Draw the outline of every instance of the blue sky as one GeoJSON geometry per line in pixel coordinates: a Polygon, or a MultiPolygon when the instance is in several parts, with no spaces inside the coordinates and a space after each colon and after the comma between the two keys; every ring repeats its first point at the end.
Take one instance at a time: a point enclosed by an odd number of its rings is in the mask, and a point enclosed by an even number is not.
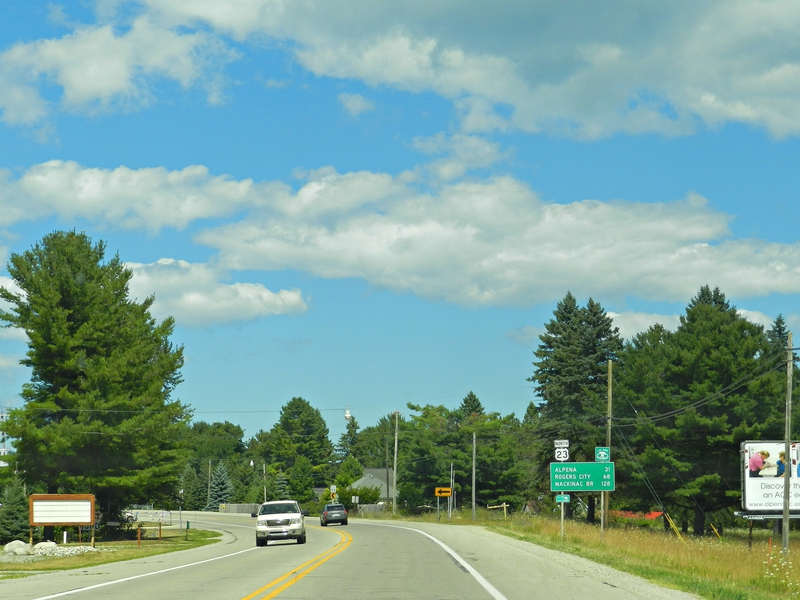
{"type": "MultiPolygon", "coordinates": [[[[767,325],[780,313],[795,330],[799,322],[800,250],[796,233],[800,179],[800,4],[730,0],[697,3],[505,1],[376,2],[251,0],[88,0],[60,3],[13,0],[0,4],[0,263],[27,249],[51,230],[77,228],[106,243],[133,269],[132,295],[156,294],[155,316],[174,315],[187,359],[177,397],[194,407],[196,420],[238,422],[249,436],[273,425],[283,404],[300,395],[322,411],[335,440],[344,429],[347,406],[363,428],[409,403],[456,405],[472,389],[488,410],[521,415],[534,395],[528,383],[537,336],[568,289],[583,303],[591,296],[607,309],[626,338],[658,321],[670,328],[701,285],[718,286],[749,319],[767,325]]],[[[0,331],[0,406],[20,406],[18,391],[30,374],[17,363],[25,351],[24,335],[0,331]]],[[[14,286],[2,267],[0,285],[14,286]]]]}

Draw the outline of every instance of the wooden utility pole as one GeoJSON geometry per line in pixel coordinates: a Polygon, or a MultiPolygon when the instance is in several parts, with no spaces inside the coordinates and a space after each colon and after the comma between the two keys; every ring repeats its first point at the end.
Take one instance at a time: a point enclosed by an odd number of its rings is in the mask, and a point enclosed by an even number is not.
{"type": "Polygon", "coordinates": [[[397,469],[398,447],[398,433],[399,415],[399,411],[395,411],[395,427],[394,450],[393,475],[393,499],[392,514],[396,514],[397,494],[397,469]]]}
{"type": "Polygon", "coordinates": [[[473,431],[473,440],[472,463],[472,520],[475,521],[476,519],[476,491],[475,487],[476,483],[476,432],[473,431]]]}
{"type": "Polygon", "coordinates": [[[791,442],[791,415],[792,393],[793,357],[793,340],[792,333],[788,331],[787,342],[787,381],[785,415],[785,441],[784,468],[784,487],[783,504],[782,527],[782,553],[787,556],[789,551],[790,495],[791,491],[790,484],[790,480],[792,462],[790,458],[791,442]]]}
{"type": "MultiPolygon", "coordinates": [[[[607,402],[606,445],[609,449],[609,454],[611,447],[611,434],[612,412],[612,369],[613,361],[608,359],[607,382],[607,402]]],[[[608,492],[601,492],[601,541],[603,541],[606,522],[607,524],[610,497],[608,492]]]]}

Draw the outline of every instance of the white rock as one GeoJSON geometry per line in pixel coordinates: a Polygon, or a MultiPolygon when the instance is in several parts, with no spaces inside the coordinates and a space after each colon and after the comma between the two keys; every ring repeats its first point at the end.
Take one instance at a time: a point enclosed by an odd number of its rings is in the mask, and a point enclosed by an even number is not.
{"type": "Polygon", "coordinates": [[[22,541],[18,540],[15,540],[5,545],[4,549],[7,554],[16,556],[29,555],[33,554],[33,551],[30,545],[22,541]]]}
{"type": "Polygon", "coordinates": [[[41,555],[50,556],[58,554],[58,547],[56,543],[52,541],[45,541],[36,544],[33,548],[33,553],[37,555],[41,555]]]}

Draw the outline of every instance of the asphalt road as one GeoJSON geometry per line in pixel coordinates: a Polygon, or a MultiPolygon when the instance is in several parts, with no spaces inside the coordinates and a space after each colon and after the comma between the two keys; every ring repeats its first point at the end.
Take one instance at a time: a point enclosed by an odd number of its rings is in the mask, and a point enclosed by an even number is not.
{"type": "Polygon", "coordinates": [[[116,600],[207,599],[354,599],[511,600],[579,596],[600,600],[655,599],[671,600],[686,599],[692,596],[657,587],[643,581],[584,560],[527,544],[473,527],[350,519],[348,526],[319,527],[316,517],[307,518],[308,542],[304,546],[291,542],[272,542],[266,547],[254,547],[254,519],[246,515],[188,514],[193,526],[223,531],[223,542],[204,548],[79,570],[0,581],[0,598],[29,599],[70,598],[88,600],[112,598],[116,600]]]}

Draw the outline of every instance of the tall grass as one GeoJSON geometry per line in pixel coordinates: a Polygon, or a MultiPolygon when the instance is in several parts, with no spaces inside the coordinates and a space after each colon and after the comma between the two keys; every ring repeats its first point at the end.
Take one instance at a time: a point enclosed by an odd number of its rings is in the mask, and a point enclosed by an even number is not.
{"type": "MultiPolygon", "coordinates": [[[[683,536],[681,541],[673,533],[650,529],[626,528],[620,522],[606,528],[602,540],[600,526],[578,521],[566,521],[565,526],[565,540],[561,542],[560,519],[515,514],[504,521],[501,512],[478,511],[475,524],[485,526],[494,531],[549,548],[574,554],[639,576],[658,584],[696,594],[704,598],[719,600],[774,600],[800,597],[800,568],[795,568],[792,561],[800,567],[800,533],[793,532],[788,555],[784,558],[780,551],[780,538],[773,543],[770,532],[763,530],[754,531],[753,542],[749,547],[747,530],[727,530],[723,538],[683,536]]],[[[453,515],[452,524],[473,525],[470,512],[453,515]]],[[[425,521],[436,521],[436,513],[412,518],[425,521]]],[[[440,522],[448,523],[446,512],[440,522]]]]}

